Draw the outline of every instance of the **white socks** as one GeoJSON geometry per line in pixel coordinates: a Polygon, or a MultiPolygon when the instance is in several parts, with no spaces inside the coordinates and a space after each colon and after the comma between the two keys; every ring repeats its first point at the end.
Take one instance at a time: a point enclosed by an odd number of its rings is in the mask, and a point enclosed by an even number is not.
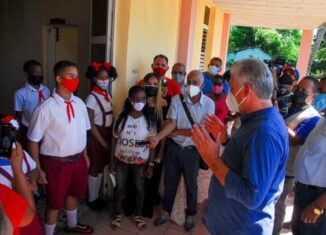
{"type": "Polygon", "coordinates": [[[101,174],[98,174],[96,188],[96,199],[99,197],[99,193],[100,189],[103,176],[103,173],[99,173],[101,174]]]}
{"type": "Polygon", "coordinates": [[[101,173],[96,177],[89,175],[88,178],[88,184],[89,202],[93,202],[94,201],[99,197],[99,193],[101,185],[101,182],[103,177],[103,173],[101,173]]]}
{"type": "Polygon", "coordinates": [[[77,208],[73,210],[66,210],[67,218],[67,226],[71,228],[76,226],[74,225],[77,225],[77,208]]]}
{"type": "Polygon", "coordinates": [[[92,202],[96,200],[97,198],[96,191],[97,187],[97,183],[98,177],[94,177],[90,175],[88,177],[88,187],[89,199],[88,197],[89,202],[92,202]]]}
{"type": "Polygon", "coordinates": [[[47,224],[44,224],[45,228],[45,235],[53,235],[55,230],[56,224],[56,223],[51,225],[47,224]]]}

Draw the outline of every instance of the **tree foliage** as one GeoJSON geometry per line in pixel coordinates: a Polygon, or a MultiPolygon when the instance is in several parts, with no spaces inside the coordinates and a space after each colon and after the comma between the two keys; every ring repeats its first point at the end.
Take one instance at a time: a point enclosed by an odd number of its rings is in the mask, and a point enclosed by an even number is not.
{"type": "Polygon", "coordinates": [[[316,56],[313,61],[310,73],[311,75],[320,76],[325,75],[326,73],[326,34],[325,34],[318,50],[316,56]]]}
{"type": "Polygon", "coordinates": [[[297,30],[285,30],[262,28],[258,28],[237,26],[233,26],[231,29],[229,43],[229,52],[234,52],[250,47],[258,47],[270,55],[274,58],[283,58],[291,64],[295,64],[298,57],[299,50],[301,38],[301,31],[297,30]]]}

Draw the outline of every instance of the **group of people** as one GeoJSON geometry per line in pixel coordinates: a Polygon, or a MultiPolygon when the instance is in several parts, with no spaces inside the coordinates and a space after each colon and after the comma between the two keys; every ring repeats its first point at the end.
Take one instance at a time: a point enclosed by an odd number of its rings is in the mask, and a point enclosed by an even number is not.
{"type": "MultiPolygon", "coordinates": [[[[172,78],[165,77],[169,67],[167,57],[159,53],[153,60],[151,72],[129,90],[121,112],[115,120],[113,116],[114,109],[110,92],[113,80],[117,78],[117,70],[109,63],[93,62],[88,68],[85,75],[90,81],[90,91],[84,103],[75,93],[79,83],[79,73],[76,64],[69,61],[60,61],[54,67],[56,86],[52,93],[43,84],[42,64],[33,60],[26,62],[23,68],[28,82],[15,93],[15,117],[20,124],[18,140],[22,144],[16,143],[9,156],[0,157],[0,214],[0,218],[9,218],[13,227],[20,227],[20,234],[45,234],[41,228],[31,190],[36,194],[38,185],[46,185],[46,209],[44,228],[46,235],[54,234],[59,211],[64,208],[67,215],[66,232],[88,234],[93,233],[93,227],[78,222],[77,215],[78,199],[83,199],[88,191],[87,204],[92,210],[100,210],[105,203],[100,196],[105,168],[115,181],[111,227],[118,230],[123,219],[123,205],[126,214],[131,214],[135,224],[141,231],[147,227],[145,217],[152,218],[154,205],[162,204],[162,209],[154,223],[157,227],[167,224],[172,216],[177,194],[181,184],[185,184],[186,200],[184,227],[186,231],[192,231],[196,223],[198,192],[202,186],[201,173],[212,175],[210,184],[206,185],[207,203],[203,218],[204,223],[211,234],[279,234],[284,220],[286,198],[295,186],[295,196],[292,229],[294,234],[326,234],[326,218],[323,211],[326,206],[325,153],[326,135],[326,123],[322,112],[316,111],[312,104],[317,92],[326,94],[326,77],[319,81],[309,75],[300,79],[291,67],[284,66],[282,76],[276,77],[267,65],[257,59],[247,59],[236,62],[229,73],[220,76],[222,61],[218,56],[211,59],[206,72],[194,70],[187,73],[185,64],[175,62],[171,71],[172,78]],[[280,115],[277,93],[281,89],[286,89],[291,95],[286,114],[280,115]],[[17,204],[9,203],[10,194],[21,198],[17,204]],[[7,188],[13,188],[17,193],[13,192],[7,188]]],[[[12,117],[6,116],[1,119],[1,123],[11,123],[15,121],[12,117]]],[[[0,230],[9,228],[2,220],[0,230]]]]}

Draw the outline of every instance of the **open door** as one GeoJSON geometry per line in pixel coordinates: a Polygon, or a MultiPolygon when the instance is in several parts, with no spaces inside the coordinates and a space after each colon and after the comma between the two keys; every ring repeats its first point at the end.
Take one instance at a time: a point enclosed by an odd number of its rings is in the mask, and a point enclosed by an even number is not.
{"type": "Polygon", "coordinates": [[[53,69],[55,63],[61,60],[69,60],[73,62],[78,63],[78,30],[77,26],[63,25],[44,25],[42,30],[43,32],[43,66],[45,78],[45,84],[51,88],[51,89],[55,87],[55,82],[54,78],[53,69]]]}

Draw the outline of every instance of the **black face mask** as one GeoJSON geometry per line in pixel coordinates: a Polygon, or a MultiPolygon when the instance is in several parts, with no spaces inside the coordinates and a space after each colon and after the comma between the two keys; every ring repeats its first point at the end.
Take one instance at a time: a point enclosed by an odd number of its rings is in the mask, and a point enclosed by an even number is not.
{"type": "Polygon", "coordinates": [[[150,97],[154,97],[157,96],[158,92],[158,87],[152,86],[145,86],[145,88],[146,96],[150,97]]]}
{"type": "Polygon", "coordinates": [[[292,104],[296,106],[301,107],[306,105],[306,98],[309,96],[304,92],[299,90],[295,90],[292,97],[292,104]]]}
{"type": "Polygon", "coordinates": [[[289,75],[286,74],[282,75],[279,79],[279,84],[287,85],[291,85],[293,84],[293,80],[289,75]]]}
{"type": "Polygon", "coordinates": [[[40,85],[43,81],[43,75],[38,76],[36,75],[29,75],[28,79],[29,81],[30,82],[34,85],[40,85]]]}

